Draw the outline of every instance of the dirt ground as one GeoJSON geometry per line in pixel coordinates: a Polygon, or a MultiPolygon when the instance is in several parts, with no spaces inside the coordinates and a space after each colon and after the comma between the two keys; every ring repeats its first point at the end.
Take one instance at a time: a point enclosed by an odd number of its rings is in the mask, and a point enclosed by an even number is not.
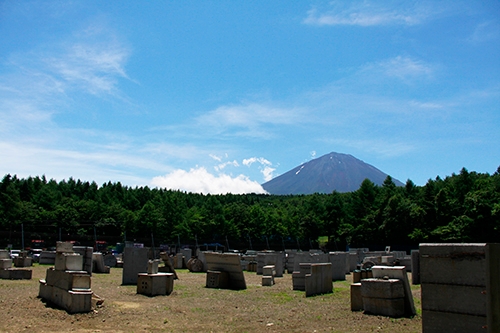
{"type": "Polygon", "coordinates": [[[245,271],[247,289],[242,291],[222,290],[205,288],[206,273],[191,273],[186,270],[178,270],[179,280],[174,281],[174,292],[168,296],[147,297],[136,293],[136,286],[122,286],[122,268],[112,268],[110,274],[93,274],[92,279],[92,289],[94,293],[105,299],[104,303],[89,313],[69,315],[66,311],[52,307],[38,298],[39,279],[44,279],[46,270],[49,266],[36,264],[32,268],[34,277],[30,280],[0,280],[0,332],[391,332],[421,332],[420,287],[411,286],[418,315],[413,318],[392,319],[387,317],[368,315],[350,310],[350,286],[352,275],[347,275],[347,281],[334,282],[334,293],[305,298],[305,292],[292,290],[291,274],[286,274],[281,278],[276,278],[276,284],[270,288],[261,286],[261,276],[245,271]]]}

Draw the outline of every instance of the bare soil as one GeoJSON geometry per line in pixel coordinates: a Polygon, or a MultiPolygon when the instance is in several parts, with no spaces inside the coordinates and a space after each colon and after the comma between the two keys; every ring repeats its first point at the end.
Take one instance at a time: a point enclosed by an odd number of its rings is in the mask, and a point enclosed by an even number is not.
{"type": "Polygon", "coordinates": [[[421,324],[420,287],[411,286],[418,315],[413,318],[392,319],[387,317],[368,315],[350,310],[350,285],[353,275],[347,275],[347,281],[334,282],[334,293],[306,298],[304,292],[292,290],[291,273],[276,279],[276,284],[270,288],[261,286],[262,277],[250,272],[245,272],[247,289],[242,291],[222,290],[205,288],[206,273],[191,273],[186,270],[178,270],[179,280],[174,281],[174,292],[168,296],[147,297],[136,293],[136,286],[122,286],[122,268],[112,268],[110,274],[93,274],[92,279],[92,290],[106,301],[100,306],[96,306],[92,312],[81,314],[69,314],[65,311],[51,306],[38,298],[39,279],[44,279],[46,270],[50,266],[37,264],[32,267],[34,277],[30,280],[0,280],[0,332],[389,332],[421,332],[421,324]]]}

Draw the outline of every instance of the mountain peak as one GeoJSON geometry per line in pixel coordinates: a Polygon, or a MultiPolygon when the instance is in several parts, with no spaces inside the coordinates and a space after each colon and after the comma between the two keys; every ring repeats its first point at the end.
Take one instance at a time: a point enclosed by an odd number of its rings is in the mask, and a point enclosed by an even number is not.
{"type": "MultiPolygon", "coordinates": [[[[356,191],[364,180],[368,179],[377,185],[382,185],[387,175],[375,167],[360,160],[351,155],[333,152],[325,155],[302,164],[275,178],[263,184],[263,188],[269,193],[278,195],[297,194],[330,193],[334,191],[341,192],[349,192],[356,191]]],[[[398,186],[404,186],[399,180],[393,178],[394,183],[398,186]]]]}

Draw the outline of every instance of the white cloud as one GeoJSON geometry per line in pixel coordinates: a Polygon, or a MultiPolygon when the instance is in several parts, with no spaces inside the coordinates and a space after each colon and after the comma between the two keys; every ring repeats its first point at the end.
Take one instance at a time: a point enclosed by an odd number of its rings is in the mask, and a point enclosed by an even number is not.
{"type": "Polygon", "coordinates": [[[410,57],[400,56],[396,56],[396,57],[375,63],[365,65],[360,70],[360,74],[376,75],[380,80],[380,73],[388,77],[394,77],[403,80],[412,79],[420,77],[425,77],[427,78],[432,77],[435,71],[435,67],[421,60],[414,59],[410,57]]]}
{"type": "Polygon", "coordinates": [[[332,1],[328,9],[321,11],[316,7],[312,8],[307,12],[307,16],[302,22],[306,24],[317,25],[345,25],[368,26],[389,25],[393,24],[404,25],[414,25],[419,24],[433,14],[427,7],[420,4],[415,5],[407,4],[403,6],[393,6],[389,3],[376,1],[332,1]]]}
{"type": "Polygon", "coordinates": [[[266,193],[262,186],[255,181],[251,181],[248,177],[241,175],[234,177],[224,174],[214,175],[210,173],[203,167],[198,167],[187,171],[180,169],[174,171],[164,176],[160,176],[152,178],[151,185],[174,190],[179,190],[188,192],[209,194],[222,194],[231,193],[235,194],[254,193],[266,193]]]}
{"type": "Polygon", "coordinates": [[[255,157],[251,157],[253,158],[245,159],[243,161],[243,165],[245,165],[249,167],[254,163],[260,163],[262,167],[259,167],[260,171],[263,175],[265,181],[270,181],[273,177],[273,173],[276,169],[272,167],[272,163],[266,159],[262,157],[259,158],[255,157]]]}
{"type": "Polygon", "coordinates": [[[220,171],[224,169],[226,166],[231,165],[235,167],[239,167],[239,163],[235,160],[233,161],[228,161],[220,164],[214,167],[214,168],[216,171],[220,171]]]}

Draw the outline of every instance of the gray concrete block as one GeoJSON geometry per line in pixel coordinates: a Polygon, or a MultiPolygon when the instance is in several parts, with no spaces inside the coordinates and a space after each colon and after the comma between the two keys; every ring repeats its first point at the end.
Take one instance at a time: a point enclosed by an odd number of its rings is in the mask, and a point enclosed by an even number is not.
{"type": "Polygon", "coordinates": [[[138,273],[137,289],[137,293],[149,296],[165,295],[169,295],[173,292],[174,274],[172,273],[158,273],[154,274],[138,273]]]}
{"type": "Polygon", "coordinates": [[[124,260],[122,276],[122,284],[127,285],[131,284],[136,285],[139,273],[147,273],[148,256],[149,248],[144,248],[126,247],[124,250],[124,260]]]}
{"type": "Polygon", "coordinates": [[[206,282],[206,287],[209,288],[225,289],[229,288],[229,273],[224,271],[215,271],[209,270],[207,271],[206,282]]]}
{"type": "Polygon", "coordinates": [[[381,279],[371,278],[362,280],[361,285],[361,291],[362,297],[379,298],[393,299],[394,298],[404,298],[405,295],[403,283],[400,279],[381,279]]]}
{"type": "Polygon", "coordinates": [[[46,272],[46,283],[53,286],[66,290],[81,289],[91,289],[91,277],[84,271],[60,271],[53,269],[49,268],[46,272]]]}
{"type": "Polygon", "coordinates": [[[246,284],[245,277],[242,270],[241,266],[240,255],[233,253],[210,253],[206,252],[205,255],[208,270],[217,271],[223,271],[228,273],[229,277],[229,284],[228,288],[238,290],[246,289],[246,284]]]}
{"type": "Polygon", "coordinates": [[[361,293],[361,283],[352,283],[350,287],[351,312],[352,311],[359,311],[363,310],[363,299],[361,293]]]}
{"type": "Polygon", "coordinates": [[[467,314],[470,315],[474,315],[485,316],[487,312],[487,301],[486,288],[483,287],[471,286],[447,285],[441,284],[424,284],[421,286],[422,292],[425,296],[425,302],[422,303],[422,308],[428,310],[467,314]]]}
{"type": "Polygon", "coordinates": [[[12,267],[12,259],[8,258],[10,259],[0,259],[0,269],[8,269],[12,267]]]}
{"type": "Polygon", "coordinates": [[[320,294],[330,293],[333,291],[332,278],[332,274],[331,263],[315,263],[310,265],[310,274],[306,274],[305,279],[305,287],[306,297],[312,296],[320,294]]]}
{"type": "Polygon", "coordinates": [[[273,276],[269,276],[263,275],[262,278],[262,286],[273,286],[275,283],[274,278],[273,276]]]}
{"type": "Polygon", "coordinates": [[[0,260],[3,259],[11,259],[9,253],[9,251],[7,250],[2,250],[4,249],[0,250],[0,260]]]}
{"type": "Polygon", "coordinates": [[[62,242],[58,241],[56,244],[56,252],[59,253],[73,253],[73,244],[68,242],[62,242]]]}
{"type": "Polygon", "coordinates": [[[363,297],[363,307],[365,312],[371,314],[392,317],[396,318],[403,317],[405,314],[404,298],[395,298],[391,299],[381,298],[377,298],[363,297]]]}
{"type": "Polygon", "coordinates": [[[411,256],[412,276],[412,284],[415,285],[419,285],[420,283],[420,251],[418,250],[412,250],[411,252],[411,256]]]}
{"type": "Polygon", "coordinates": [[[83,257],[76,253],[70,253],[56,252],[55,263],[55,269],[63,271],[66,270],[77,271],[81,271],[83,268],[83,257]]]}
{"type": "Polygon", "coordinates": [[[441,312],[428,310],[422,310],[422,332],[425,333],[476,333],[495,332],[488,329],[487,326],[487,320],[486,316],[478,316],[445,312],[441,312]]]}
{"type": "Polygon", "coordinates": [[[435,283],[476,286],[486,286],[486,244],[453,244],[420,244],[420,281],[422,284],[427,283],[435,283]]]}
{"type": "Polygon", "coordinates": [[[348,261],[347,254],[346,252],[330,252],[329,255],[330,262],[332,267],[332,277],[333,281],[342,281],[346,279],[347,261],[348,261]]]}

